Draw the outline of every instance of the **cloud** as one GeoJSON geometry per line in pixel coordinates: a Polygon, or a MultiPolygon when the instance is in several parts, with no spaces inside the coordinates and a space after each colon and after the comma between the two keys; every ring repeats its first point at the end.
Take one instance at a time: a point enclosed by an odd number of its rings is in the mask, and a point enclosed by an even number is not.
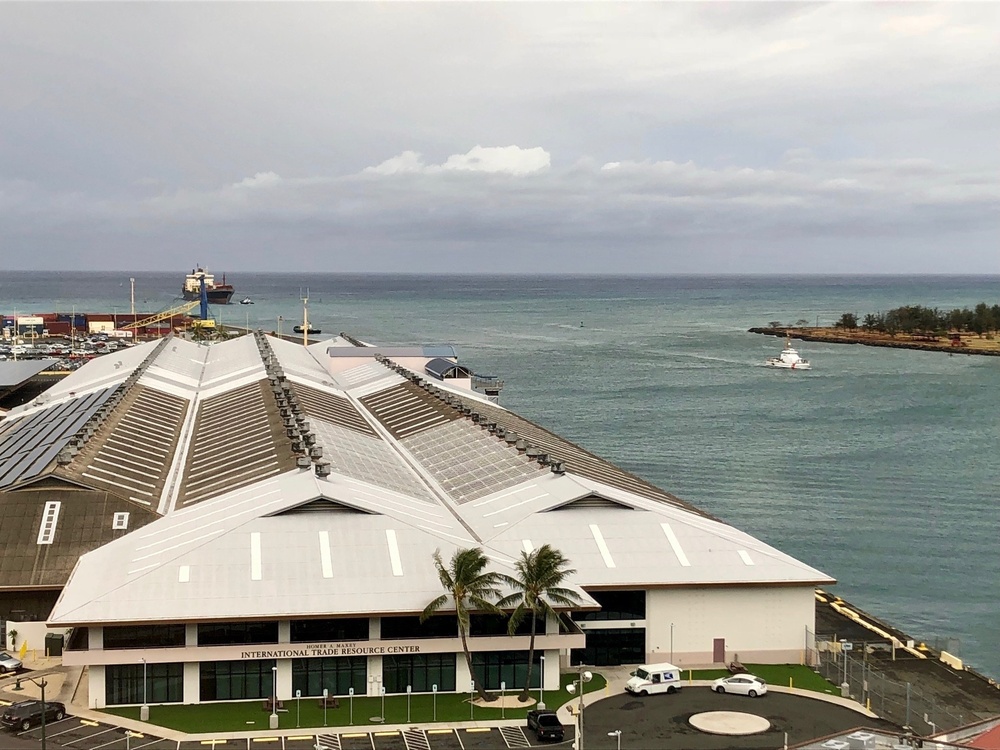
{"type": "Polygon", "coordinates": [[[250,188],[273,187],[281,183],[281,177],[273,172],[270,171],[266,172],[258,172],[252,177],[246,178],[239,182],[234,184],[234,188],[250,188]]]}
{"type": "Polygon", "coordinates": [[[505,147],[483,147],[477,145],[465,154],[450,155],[441,165],[428,165],[423,162],[422,155],[414,151],[406,151],[373,167],[367,167],[364,171],[371,174],[390,175],[413,173],[422,173],[429,174],[452,171],[465,172],[476,172],[522,176],[543,171],[550,167],[550,154],[540,147],[524,149],[514,145],[505,147]]]}
{"type": "MultiPolygon", "coordinates": [[[[584,253],[596,269],[644,271],[689,256],[708,271],[731,266],[715,249],[726,247],[732,262],[787,240],[803,268],[830,270],[828,258],[847,258],[820,241],[847,238],[862,260],[913,270],[908,253],[916,240],[949,248],[936,256],[940,271],[976,270],[995,255],[1000,157],[995,140],[1000,103],[1000,5],[985,3],[507,3],[77,4],[0,3],[0,228],[10,255],[59,267],[91,266],[116,251],[133,258],[136,246],[203,241],[240,264],[250,241],[268,239],[291,252],[315,245],[318,259],[333,268],[379,253],[390,270],[422,270],[429,249],[458,248],[441,265],[475,271],[526,245],[545,247],[573,268],[584,253]],[[623,266],[623,247],[648,249],[633,269],[623,266]],[[102,254],[89,257],[72,242],[91,242],[102,254]],[[502,247],[503,253],[475,253],[477,246],[502,247]]],[[[280,262],[271,252],[260,263],[280,262]]]]}

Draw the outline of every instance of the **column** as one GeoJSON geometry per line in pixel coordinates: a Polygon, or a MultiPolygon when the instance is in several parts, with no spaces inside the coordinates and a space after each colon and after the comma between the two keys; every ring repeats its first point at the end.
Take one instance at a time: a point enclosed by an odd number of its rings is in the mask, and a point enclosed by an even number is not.
{"type": "Polygon", "coordinates": [[[105,665],[90,665],[88,671],[89,696],[91,708],[104,708],[106,699],[105,676],[105,665]]]}
{"type": "Polygon", "coordinates": [[[183,704],[196,704],[200,703],[200,664],[197,662],[184,662],[183,683],[183,704]]]}

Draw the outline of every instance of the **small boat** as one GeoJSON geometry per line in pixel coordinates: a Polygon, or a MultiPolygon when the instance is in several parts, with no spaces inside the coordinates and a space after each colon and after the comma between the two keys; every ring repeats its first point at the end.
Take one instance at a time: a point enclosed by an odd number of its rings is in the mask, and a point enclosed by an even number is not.
{"type": "Polygon", "coordinates": [[[796,350],[791,345],[791,339],[786,339],[785,346],[778,357],[769,357],[765,362],[766,366],[785,369],[806,370],[812,369],[808,360],[802,358],[796,350]]]}
{"type": "Polygon", "coordinates": [[[239,304],[244,305],[249,305],[254,304],[253,300],[248,296],[242,299],[239,304]]]}
{"type": "Polygon", "coordinates": [[[305,333],[314,334],[320,334],[321,330],[310,325],[307,332],[302,325],[295,325],[293,328],[293,332],[299,334],[305,333]]]}

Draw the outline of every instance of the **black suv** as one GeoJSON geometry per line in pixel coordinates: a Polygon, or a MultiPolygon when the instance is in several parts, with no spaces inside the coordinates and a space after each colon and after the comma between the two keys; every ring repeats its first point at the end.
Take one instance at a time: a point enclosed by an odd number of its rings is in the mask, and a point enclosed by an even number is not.
{"type": "MultiPolygon", "coordinates": [[[[11,729],[19,729],[26,731],[42,723],[42,702],[38,700],[26,700],[11,705],[5,709],[0,717],[0,724],[11,729]]],[[[45,701],[45,723],[62,720],[65,715],[65,707],[62,703],[45,701]]]]}
{"type": "Polygon", "coordinates": [[[534,732],[538,740],[543,740],[562,741],[564,738],[564,728],[557,716],[556,712],[549,710],[532,710],[527,713],[527,727],[534,732]]]}

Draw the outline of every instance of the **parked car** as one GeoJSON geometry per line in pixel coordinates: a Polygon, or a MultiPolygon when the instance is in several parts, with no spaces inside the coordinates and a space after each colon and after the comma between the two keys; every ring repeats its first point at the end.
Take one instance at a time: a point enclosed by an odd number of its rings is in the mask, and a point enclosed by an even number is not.
{"type": "Polygon", "coordinates": [[[728,677],[720,678],[714,681],[712,686],[714,691],[718,693],[729,693],[745,695],[752,697],[765,695],[767,691],[767,686],[764,680],[750,674],[743,673],[728,677]]]}
{"type": "Polygon", "coordinates": [[[11,655],[5,652],[0,652],[0,675],[9,672],[15,672],[22,668],[22,661],[11,655]]]}
{"type": "MultiPolygon", "coordinates": [[[[11,729],[19,729],[23,731],[28,731],[34,726],[42,724],[43,704],[38,700],[26,700],[11,705],[5,709],[0,717],[0,724],[11,729]]],[[[46,723],[62,720],[65,716],[65,707],[62,703],[45,701],[44,712],[46,723]]]]}
{"type": "Polygon", "coordinates": [[[564,738],[565,731],[563,726],[559,720],[555,711],[547,710],[532,710],[527,713],[527,727],[534,732],[538,740],[543,740],[562,741],[564,738]]]}

